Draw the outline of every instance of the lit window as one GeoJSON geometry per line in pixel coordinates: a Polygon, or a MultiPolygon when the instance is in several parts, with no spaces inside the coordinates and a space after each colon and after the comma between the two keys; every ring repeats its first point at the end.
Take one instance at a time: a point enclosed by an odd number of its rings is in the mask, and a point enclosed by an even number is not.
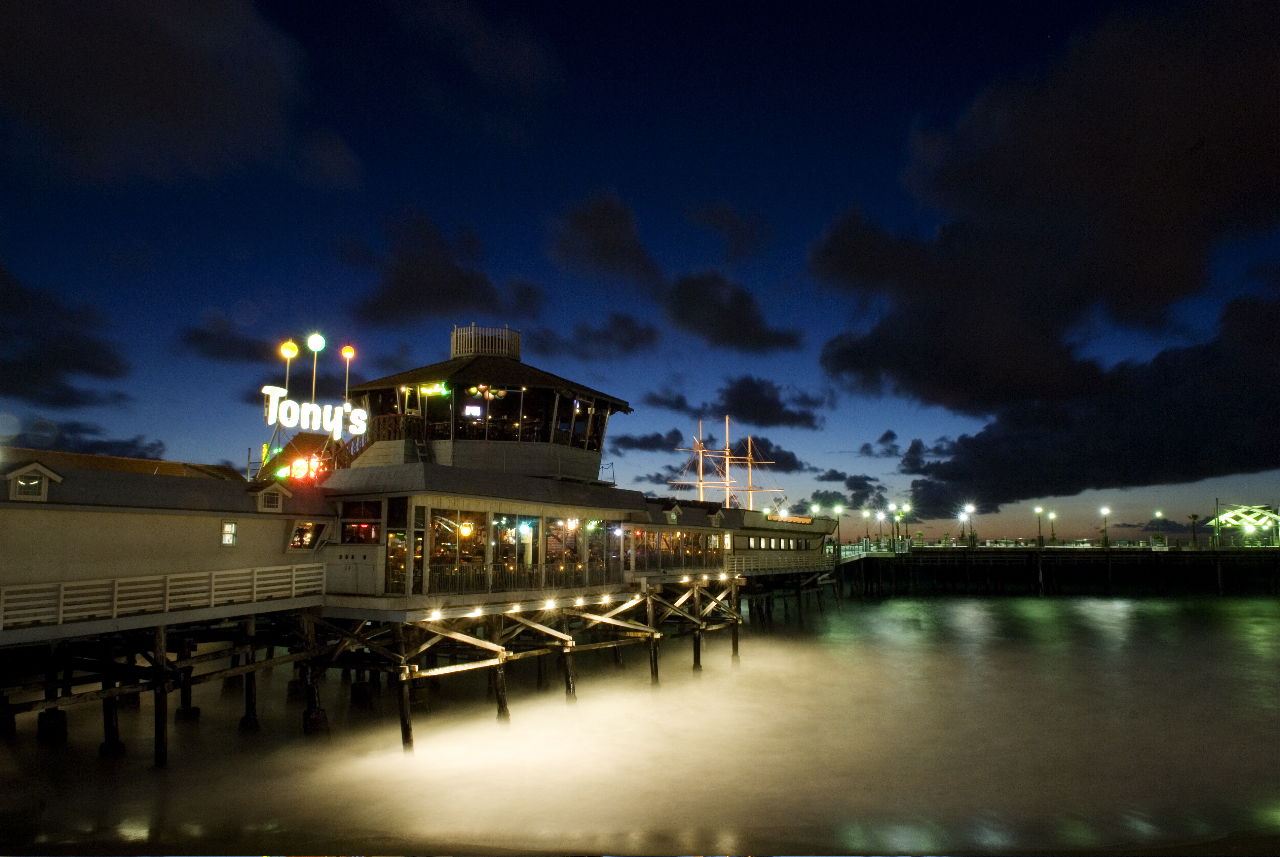
{"type": "Polygon", "coordinates": [[[291,549],[309,549],[317,547],[320,534],[325,525],[312,522],[298,522],[295,528],[289,545],[291,549]]]}
{"type": "Polygon", "coordinates": [[[751,550],[756,548],[756,537],[749,537],[748,542],[748,546],[751,550]]]}
{"type": "Polygon", "coordinates": [[[27,474],[16,478],[16,492],[19,497],[40,497],[43,492],[43,487],[44,477],[39,474],[27,474]]]}
{"type": "Polygon", "coordinates": [[[221,544],[224,546],[235,546],[236,542],[237,528],[237,523],[223,521],[222,528],[221,544]]]}

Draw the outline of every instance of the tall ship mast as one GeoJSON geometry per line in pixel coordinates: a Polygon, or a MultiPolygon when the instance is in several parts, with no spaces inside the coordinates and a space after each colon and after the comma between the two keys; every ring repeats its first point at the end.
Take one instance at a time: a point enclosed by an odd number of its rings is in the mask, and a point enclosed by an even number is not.
{"type": "Polygon", "coordinates": [[[692,447],[678,449],[692,454],[690,463],[696,462],[696,480],[671,480],[669,484],[678,485],[693,485],[697,487],[699,501],[705,501],[707,490],[724,488],[724,508],[741,507],[742,502],[733,488],[739,482],[733,478],[733,466],[746,467],[746,488],[740,490],[746,494],[746,508],[754,511],[754,497],[756,493],[782,491],[777,487],[759,487],[754,484],[754,471],[757,466],[773,464],[773,461],[757,459],[754,454],[752,437],[747,435],[744,455],[734,455],[730,442],[730,418],[726,414],[725,419],[724,449],[711,450],[707,445],[703,435],[703,420],[698,420],[698,433],[693,439],[692,447]],[[708,463],[713,476],[708,478],[708,463]]]}

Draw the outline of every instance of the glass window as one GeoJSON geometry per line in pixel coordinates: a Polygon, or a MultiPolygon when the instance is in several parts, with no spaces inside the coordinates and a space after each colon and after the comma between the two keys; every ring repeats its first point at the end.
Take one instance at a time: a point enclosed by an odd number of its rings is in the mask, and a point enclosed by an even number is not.
{"type": "Polygon", "coordinates": [[[756,549],[757,545],[757,541],[756,537],[749,537],[749,545],[748,545],[750,549],[756,549]]]}
{"type": "Polygon", "coordinates": [[[325,524],[310,522],[298,522],[295,526],[289,547],[293,549],[312,549],[318,546],[325,524]]]}
{"type": "Polygon", "coordinates": [[[237,522],[224,521],[222,524],[221,539],[222,546],[235,546],[237,533],[237,522]]]}
{"type": "Polygon", "coordinates": [[[39,474],[27,474],[22,476],[17,477],[17,485],[16,492],[18,496],[27,497],[38,497],[42,495],[43,481],[44,477],[39,474]]]}
{"type": "Polygon", "coordinates": [[[387,525],[389,529],[403,529],[407,527],[408,509],[408,497],[392,497],[387,500],[387,525]]]}
{"type": "Polygon", "coordinates": [[[380,524],[371,522],[342,522],[342,544],[375,544],[379,543],[380,524]]]}
{"type": "Polygon", "coordinates": [[[278,491],[272,490],[268,490],[261,495],[262,499],[262,509],[273,511],[280,509],[281,496],[278,491]]]}
{"type": "Polygon", "coordinates": [[[385,591],[389,593],[404,593],[407,552],[406,533],[402,530],[393,531],[389,530],[387,546],[386,581],[385,591]]]}

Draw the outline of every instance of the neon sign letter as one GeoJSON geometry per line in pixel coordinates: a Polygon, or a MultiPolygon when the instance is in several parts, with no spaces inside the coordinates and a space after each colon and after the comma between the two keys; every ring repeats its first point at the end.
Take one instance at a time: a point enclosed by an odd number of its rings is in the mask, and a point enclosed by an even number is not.
{"type": "Polygon", "coordinates": [[[279,424],[289,429],[300,424],[303,430],[324,430],[331,433],[335,440],[340,440],[345,419],[349,416],[350,423],[346,430],[351,434],[358,435],[366,431],[368,415],[364,409],[353,409],[349,402],[341,406],[327,405],[321,406],[310,403],[301,404],[284,398],[288,392],[283,388],[269,385],[262,388],[263,394],[267,397],[266,418],[267,425],[279,424]]]}

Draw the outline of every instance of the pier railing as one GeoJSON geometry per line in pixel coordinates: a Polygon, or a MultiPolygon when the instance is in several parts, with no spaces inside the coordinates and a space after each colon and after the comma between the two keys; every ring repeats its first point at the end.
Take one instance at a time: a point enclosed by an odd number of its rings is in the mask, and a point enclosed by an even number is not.
{"type": "Polygon", "coordinates": [[[324,593],[324,565],[308,564],[78,581],[0,586],[0,630],[33,625],[54,625],[94,619],[111,619],[125,616],[268,601],[324,593]]]}
{"type": "Polygon", "coordinates": [[[429,568],[426,594],[468,594],[536,589],[558,589],[623,583],[621,564],[615,562],[592,562],[583,564],[555,563],[513,566],[498,564],[487,566],[483,564],[432,564],[429,568]]]}
{"type": "Polygon", "coordinates": [[[833,557],[825,554],[812,553],[780,554],[774,555],[749,553],[735,555],[728,557],[727,570],[732,573],[739,573],[749,571],[812,569],[817,570],[833,568],[833,557]]]}

